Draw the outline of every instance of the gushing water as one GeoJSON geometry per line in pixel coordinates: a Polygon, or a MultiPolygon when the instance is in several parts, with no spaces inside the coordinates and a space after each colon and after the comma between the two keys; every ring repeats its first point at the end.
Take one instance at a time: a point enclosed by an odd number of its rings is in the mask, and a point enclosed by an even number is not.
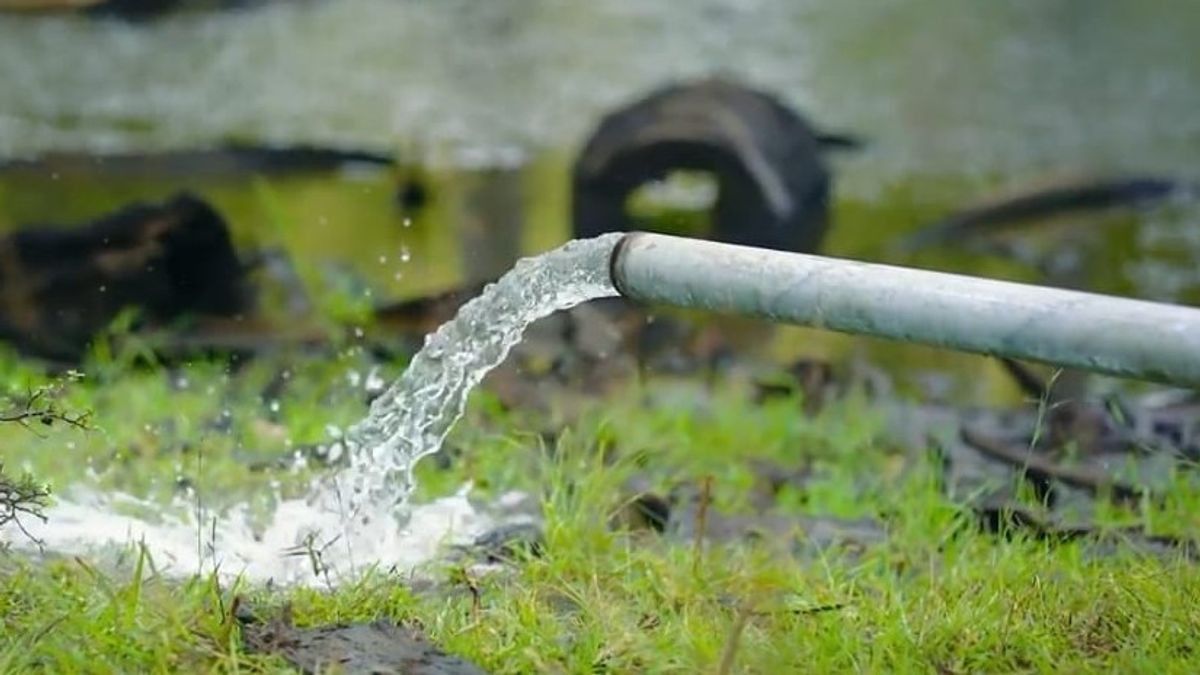
{"type": "Polygon", "coordinates": [[[423,457],[436,452],[464,409],[469,394],[488,372],[502,362],[532,321],[591,299],[617,295],[609,277],[609,258],[621,235],[615,234],[572,242],[556,250],[518,262],[514,269],[461,308],[457,316],[430,335],[401,378],[372,403],[368,416],[347,432],[342,450],[349,454],[346,468],[316,483],[307,499],[281,500],[266,527],[253,527],[246,505],[235,506],[214,521],[195,515],[152,523],[120,513],[121,505],[148,506],[132,496],[77,492],[48,511],[48,522],[26,524],[50,552],[79,554],[141,541],[159,568],[182,574],[215,569],[225,575],[241,574],[252,580],[291,583],[327,582],[354,574],[366,566],[409,569],[434,557],[444,543],[473,537],[491,524],[489,516],[474,509],[463,492],[425,504],[408,504],[414,487],[412,468],[423,457]]]}
{"type": "Polygon", "coordinates": [[[516,344],[529,324],[558,310],[564,310],[588,300],[616,295],[609,274],[609,259],[620,234],[611,234],[588,240],[573,241],[546,255],[520,260],[512,270],[459,310],[457,316],[426,338],[425,344],[396,383],[373,402],[368,416],[349,431],[346,442],[351,466],[335,478],[349,490],[352,513],[357,516],[401,515],[413,488],[412,468],[419,459],[438,450],[449,431],[462,414],[469,394],[488,372],[501,363],[516,344]]]}

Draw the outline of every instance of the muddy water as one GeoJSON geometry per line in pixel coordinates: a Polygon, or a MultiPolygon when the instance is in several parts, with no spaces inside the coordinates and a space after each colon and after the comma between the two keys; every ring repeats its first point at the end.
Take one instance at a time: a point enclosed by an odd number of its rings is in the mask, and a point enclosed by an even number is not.
{"type": "MultiPolygon", "coordinates": [[[[420,295],[502,272],[519,255],[544,251],[569,238],[567,166],[600,112],[672,77],[725,71],[775,92],[828,130],[856,132],[870,141],[866,151],[836,157],[837,197],[829,254],[1025,280],[1047,280],[1039,266],[1054,268],[1055,281],[1104,291],[1187,301],[1198,300],[1196,208],[1167,208],[1148,214],[1062,219],[1019,241],[1025,263],[953,249],[900,257],[891,246],[899,235],[982,196],[1067,175],[1144,172],[1195,176],[1200,135],[1200,45],[1191,34],[1200,6],[1187,0],[1147,4],[1124,0],[1053,0],[968,5],[950,0],[905,0],[884,5],[781,0],[700,0],[684,12],[671,0],[599,0],[590,3],[343,0],[336,2],[279,2],[245,13],[185,14],[140,27],[68,17],[0,18],[0,157],[30,157],[53,151],[146,151],[205,147],[230,139],[369,147],[398,156],[414,169],[300,175],[192,177],[58,170],[0,174],[0,228],[31,221],[84,219],[134,198],[156,198],[183,186],[206,194],[227,214],[243,247],[282,245],[292,252],[310,289],[349,289],[377,300],[420,295]],[[397,209],[395,189],[415,171],[425,178],[429,200],[421,210],[397,209]]],[[[781,357],[804,353],[843,357],[862,351],[911,371],[979,367],[975,358],[790,330],[773,347],[781,357]]],[[[998,378],[973,378],[981,396],[995,395],[998,378]]]]}

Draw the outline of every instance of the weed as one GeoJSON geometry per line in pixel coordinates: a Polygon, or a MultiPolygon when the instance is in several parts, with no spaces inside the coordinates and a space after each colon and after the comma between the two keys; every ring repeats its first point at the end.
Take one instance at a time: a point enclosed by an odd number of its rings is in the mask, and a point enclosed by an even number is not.
{"type": "MultiPolygon", "coordinates": [[[[996,538],[963,526],[968,514],[941,492],[937,466],[914,451],[904,472],[894,472],[895,451],[878,444],[878,416],[864,399],[851,397],[810,418],[799,413],[801,401],[782,398],[754,406],[735,388],[717,387],[700,411],[647,404],[655,384],[649,381],[608,400],[596,400],[548,447],[530,436],[528,416],[505,410],[480,392],[448,442],[462,451],[451,462],[418,465],[420,500],[474,480],[481,501],[518,488],[541,496],[545,540],[536,555],[516,555],[500,574],[434,565],[419,571],[445,582],[422,592],[407,573],[368,568],[353,582],[312,588],[273,588],[223,583],[215,574],[164,579],[150,551],[134,546],[126,566],[110,569],[98,561],[0,556],[0,670],[166,672],[202,670],[276,672],[284,663],[240,649],[238,606],[291,607],[298,627],[385,618],[421,628],[430,639],[494,672],[767,672],[1190,671],[1197,663],[1193,637],[1200,629],[1200,576],[1191,562],[1124,551],[1104,558],[1089,554],[1085,541],[1054,544],[1019,536],[996,538]],[[773,507],[780,515],[888,516],[886,541],[858,547],[782,556],[778,541],[679,540],[658,532],[615,530],[613,514],[630,502],[623,486],[636,477],[665,495],[673,485],[701,486],[706,522],[696,529],[712,536],[720,514],[750,514],[755,460],[812,467],[804,487],[782,492],[773,507]]],[[[81,482],[166,500],[190,489],[204,489],[206,511],[248,501],[266,510],[279,495],[298,495],[322,466],[263,462],[273,457],[290,457],[298,445],[327,442],[326,425],[344,426],[364,414],[364,396],[346,384],[346,369],[368,369],[351,354],[331,363],[289,359],[252,363],[234,375],[214,364],[197,363],[170,372],[142,368],[102,378],[77,378],[52,396],[59,410],[92,410],[87,434],[69,425],[0,425],[5,461],[61,486],[81,482]],[[259,393],[283,366],[292,374],[279,396],[283,413],[271,423],[259,393]],[[187,457],[202,452],[203,468],[187,457]]],[[[1187,473],[1181,472],[1163,501],[1116,505],[1097,515],[1115,521],[1140,519],[1168,532],[1196,532],[1200,501],[1187,473]]],[[[323,552],[344,542],[312,539],[291,552],[309,558],[320,580],[323,552]]],[[[0,359],[11,380],[29,382],[20,397],[53,380],[0,359]]]]}

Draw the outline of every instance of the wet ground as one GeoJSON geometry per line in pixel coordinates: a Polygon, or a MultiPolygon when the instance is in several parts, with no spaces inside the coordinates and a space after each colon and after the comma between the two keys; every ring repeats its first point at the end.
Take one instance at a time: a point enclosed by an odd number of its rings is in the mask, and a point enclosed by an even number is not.
{"type": "Polygon", "coordinates": [[[464,660],[447,654],[431,644],[417,631],[384,621],[361,624],[307,628],[293,627],[285,614],[265,622],[246,609],[242,614],[242,635],[248,651],[254,653],[278,654],[303,673],[320,673],[331,672],[357,674],[401,673],[415,675],[482,675],[485,671],[464,660]]]}
{"type": "MultiPolygon", "coordinates": [[[[243,12],[181,14],[142,24],[60,17],[0,17],[0,230],[32,223],[80,223],[128,203],[189,189],[211,200],[229,220],[239,249],[284,251],[292,269],[263,272],[268,309],[287,321],[298,284],[300,311],[365,326],[367,308],[471,285],[504,272],[518,255],[543,252],[570,237],[568,172],[572,159],[601,113],[671,78],[724,71],[779,95],[823,129],[862,136],[864,148],[830,156],[836,174],[833,228],[823,253],[1189,303],[1200,300],[1199,208],[1193,199],[1078,213],[916,251],[902,249],[904,235],[979,201],[1077,178],[1132,175],[1194,180],[1200,141],[1200,46],[1192,35],[1200,7],[1186,0],[1148,4],[1122,0],[1022,2],[967,7],[951,0],[908,0],[868,11],[848,3],[705,0],[686,13],[671,1],[605,0],[590,3],[347,0],[336,2],[276,2],[243,12]],[[232,142],[362,149],[396,162],[340,161],[324,167],[263,168],[207,152],[232,142]]],[[[740,358],[719,364],[704,325],[679,328],[672,313],[661,313],[628,346],[566,344],[554,322],[546,322],[488,385],[502,406],[535,410],[616,386],[649,369],[692,378],[686,386],[655,394],[659,406],[714,406],[705,377],[742,377],[760,402],[805,394],[796,414],[812,415],[853,388],[885,385],[874,402],[887,420],[878,442],[896,449],[896,472],[925,461],[924,447],[936,448],[943,491],[966,505],[978,525],[1003,535],[1016,530],[1056,541],[1088,537],[1097,556],[1132,549],[1166,557],[1195,554],[1195,543],[1157,528],[1096,526],[1110,507],[1162,500],[1169,485],[1187,484],[1196,457],[1195,400],[1183,395],[1094,397],[1056,407],[996,361],[916,347],[733,320],[721,326],[740,358]],[[968,405],[1008,403],[1001,411],[968,405]]],[[[671,477],[651,465],[623,487],[629,506],[611,523],[674,543],[778,540],[787,555],[820,556],[835,548],[852,555],[889,537],[888,514],[843,518],[778,509],[804,497],[828,467],[758,463],[742,510],[724,509],[701,476],[671,477]]],[[[249,648],[277,653],[310,672],[331,661],[365,672],[409,667],[415,657],[428,672],[475,672],[473,667],[439,653],[409,629],[382,623],[299,629],[286,620],[249,617],[242,632],[249,648]]],[[[487,566],[538,553],[542,537],[537,509],[516,509],[459,553],[487,566]]],[[[708,187],[684,182],[651,191],[646,226],[686,230],[712,198],[708,187]]],[[[282,449],[253,449],[259,469],[291,465],[298,453],[321,469],[323,444],[291,442],[282,449]]],[[[245,413],[261,426],[281,429],[276,408],[245,413]]],[[[187,427],[164,434],[172,444],[192,438],[187,427]]],[[[429,461],[455,467],[453,447],[429,461]]]]}

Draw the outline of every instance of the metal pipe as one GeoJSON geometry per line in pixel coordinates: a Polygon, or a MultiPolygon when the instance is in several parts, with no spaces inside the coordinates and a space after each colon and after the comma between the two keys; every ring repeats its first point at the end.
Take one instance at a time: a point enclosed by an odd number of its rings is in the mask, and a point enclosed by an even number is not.
{"type": "Polygon", "coordinates": [[[611,280],[622,295],[636,300],[759,317],[781,322],[894,339],[988,355],[1011,357],[1100,373],[1192,387],[1200,387],[1200,310],[1194,308],[921,270],[747,247],[664,235],[637,232],[626,235],[615,247],[611,260],[611,280]]]}

